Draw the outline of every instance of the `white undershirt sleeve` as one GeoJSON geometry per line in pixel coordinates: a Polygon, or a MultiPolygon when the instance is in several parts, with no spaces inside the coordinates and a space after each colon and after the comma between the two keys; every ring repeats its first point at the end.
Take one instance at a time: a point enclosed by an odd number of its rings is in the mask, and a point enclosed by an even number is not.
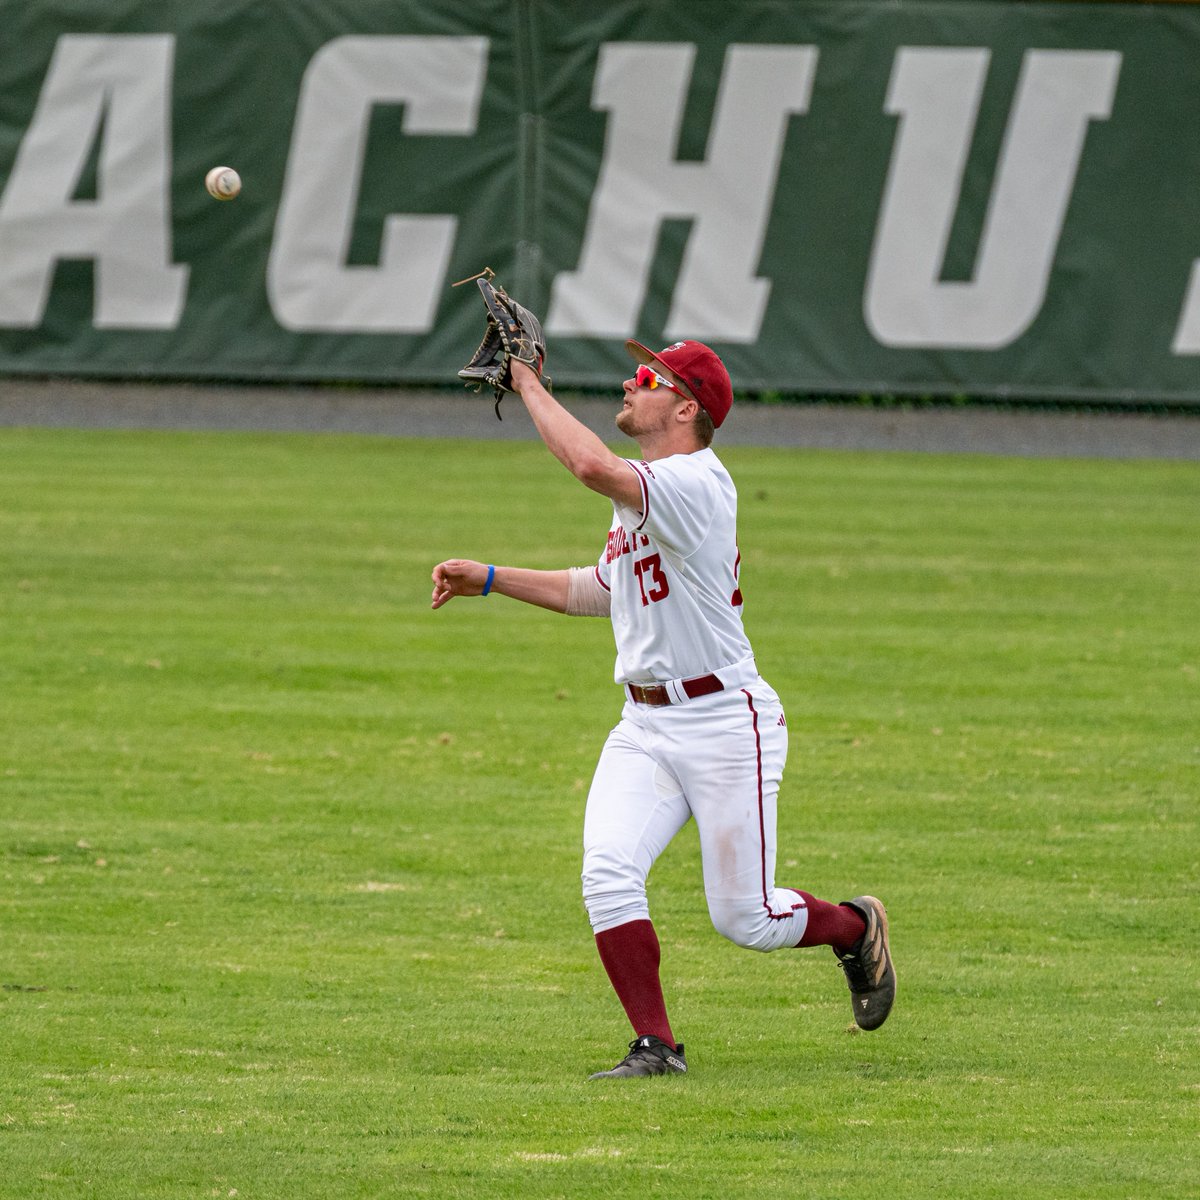
{"type": "Polygon", "coordinates": [[[565,614],[573,616],[583,616],[606,617],[610,615],[611,593],[600,583],[595,567],[573,567],[569,569],[568,584],[568,594],[565,614]]]}

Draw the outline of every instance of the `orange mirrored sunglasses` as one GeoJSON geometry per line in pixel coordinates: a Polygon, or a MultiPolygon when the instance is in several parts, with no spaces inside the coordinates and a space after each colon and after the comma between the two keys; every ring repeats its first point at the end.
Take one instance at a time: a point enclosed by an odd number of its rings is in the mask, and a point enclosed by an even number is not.
{"type": "Polygon", "coordinates": [[[689,399],[682,390],[670,381],[653,370],[650,366],[643,364],[638,366],[635,375],[635,382],[638,387],[646,387],[653,390],[661,386],[666,388],[685,399],[689,399]]]}

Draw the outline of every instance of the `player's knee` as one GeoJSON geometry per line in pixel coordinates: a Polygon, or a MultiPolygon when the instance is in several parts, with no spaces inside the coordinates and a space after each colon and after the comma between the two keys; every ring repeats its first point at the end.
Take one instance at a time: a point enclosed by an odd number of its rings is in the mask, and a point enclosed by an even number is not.
{"type": "Polygon", "coordinates": [[[649,907],[644,893],[585,893],[584,900],[592,930],[597,933],[633,921],[649,919],[649,907]]]}
{"type": "Polygon", "coordinates": [[[766,953],[776,948],[776,941],[769,917],[761,905],[752,908],[746,905],[711,903],[710,916],[714,927],[718,933],[740,947],[766,953]]]}
{"type": "Polygon", "coordinates": [[[586,862],[582,877],[583,898],[593,930],[597,932],[634,920],[648,919],[649,914],[644,881],[633,872],[600,862],[586,862]]]}

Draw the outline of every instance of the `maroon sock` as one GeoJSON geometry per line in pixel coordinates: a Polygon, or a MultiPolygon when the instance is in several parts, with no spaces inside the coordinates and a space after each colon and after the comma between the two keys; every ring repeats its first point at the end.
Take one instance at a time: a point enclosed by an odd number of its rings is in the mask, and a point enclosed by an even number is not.
{"type": "Polygon", "coordinates": [[[829,945],[840,951],[850,949],[866,932],[866,923],[854,908],[821,900],[805,892],[798,892],[805,900],[809,920],[798,947],[829,945]]]}
{"type": "Polygon", "coordinates": [[[635,920],[599,933],[595,938],[600,957],[615,991],[637,1036],[655,1036],[674,1048],[676,1043],[667,1017],[659,973],[660,947],[652,922],[648,920],[635,920]]]}

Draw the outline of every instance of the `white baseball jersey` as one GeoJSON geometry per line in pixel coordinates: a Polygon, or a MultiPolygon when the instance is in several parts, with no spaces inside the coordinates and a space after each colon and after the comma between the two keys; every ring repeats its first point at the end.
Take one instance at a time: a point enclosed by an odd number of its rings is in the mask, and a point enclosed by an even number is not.
{"type": "Polygon", "coordinates": [[[627,508],[614,501],[614,520],[595,572],[598,580],[611,594],[611,617],[617,651],[615,682],[644,684],[696,677],[741,664],[752,666],[752,650],[742,624],[742,599],[738,584],[740,561],[736,540],[737,495],[732,479],[711,448],[653,461],[626,461],[641,482],[641,508],[627,508]]]}

